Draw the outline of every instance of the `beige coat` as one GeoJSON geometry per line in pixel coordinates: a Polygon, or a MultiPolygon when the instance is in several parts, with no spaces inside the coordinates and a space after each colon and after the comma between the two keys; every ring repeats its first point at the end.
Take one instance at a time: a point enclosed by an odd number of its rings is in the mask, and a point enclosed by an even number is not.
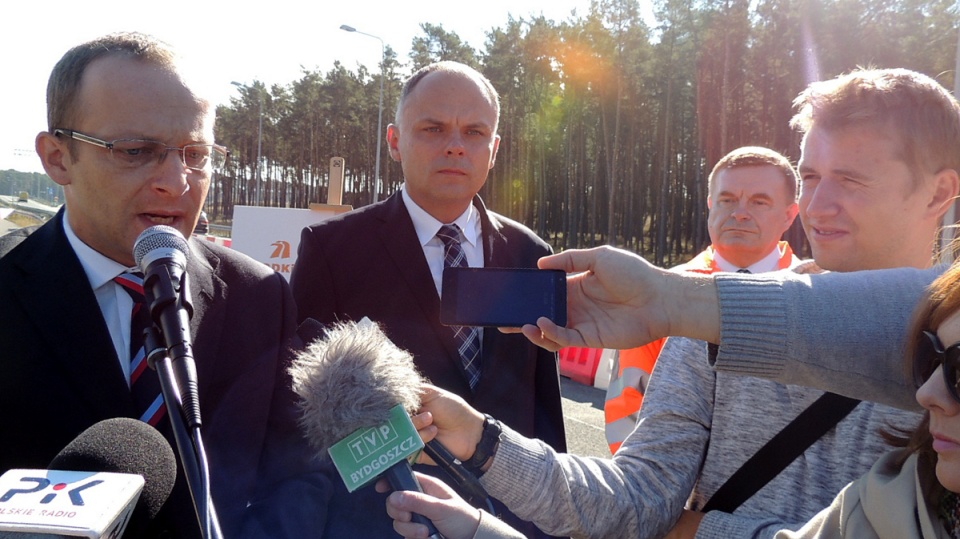
{"type": "Polygon", "coordinates": [[[798,531],[782,530],[776,535],[777,539],[822,539],[837,538],[870,539],[950,539],[948,534],[938,519],[936,512],[936,501],[925,500],[917,470],[917,454],[911,455],[901,468],[895,464],[901,452],[897,450],[888,453],[881,457],[869,472],[843,489],[831,505],[822,511],[798,531]]]}

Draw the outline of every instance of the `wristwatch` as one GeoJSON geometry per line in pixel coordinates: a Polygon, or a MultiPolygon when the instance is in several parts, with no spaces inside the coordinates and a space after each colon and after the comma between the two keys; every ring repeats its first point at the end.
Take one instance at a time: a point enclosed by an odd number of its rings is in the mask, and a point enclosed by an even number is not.
{"type": "Polygon", "coordinates": [[[478,477],[483,475],[482,467],[495,455],[499,445],[502,428],[500,422],[488,414],[485,414],[481,437],[476,447],[473,456],[462,464],[478,477]]]}

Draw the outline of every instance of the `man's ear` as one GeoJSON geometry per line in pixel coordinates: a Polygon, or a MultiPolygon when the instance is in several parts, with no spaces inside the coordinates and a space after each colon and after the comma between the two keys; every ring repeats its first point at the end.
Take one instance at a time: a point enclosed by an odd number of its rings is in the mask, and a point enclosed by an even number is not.
{"type": "Polygon", "coordinates": [[[388,145],[389,153],[392,159],[397,162],[401,162],[401,156],[398,145],[399,143],[399,127],[391,122],[387,128],[386,138],[388,145]]]}
{"type": "Polygon", "coordinates": [[[68,165],[71,161],[66,144],[53,134],[45,131],[38,134],[35,140],[35,148],[37,153],[48,176],[56,183],[63,186],[71,184],[68,165]]]}
{"type": "Polygon", "coordinates": [[[960,176],[956,170],[952,169],[943,169],[934,176],[934,188],[933,195],[928,204],[927,208],[935,218],[939,219],[945,214],[948,208],[956,199],[960,190],[960,176]]]}
{"type": "Polygon", "coordinates": [[[787,210],[787,221],[785,231],[790,228],[797,216],[799,211],[799,207],[798,203],[794,202],[788,206],[787,210]]]}
{"type": "Polygon", "coordinates": [[[491,159],[488,167],[488,171],[494,167],[499,146],[501,139],[500,135],[495,135],[493,150],[491,155],[491,159]]]}

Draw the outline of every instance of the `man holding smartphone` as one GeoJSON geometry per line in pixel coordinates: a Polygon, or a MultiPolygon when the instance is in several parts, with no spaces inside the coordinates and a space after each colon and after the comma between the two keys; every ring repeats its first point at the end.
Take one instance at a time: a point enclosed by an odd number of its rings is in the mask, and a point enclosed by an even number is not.
{"type": "MultiPolygon", "coordinates": [[[[495,330],[441,325],[440,318],[441,279],[444,266],[536,268],[537,260],[553,250],[526,227],[486,209],[478,194],[495,162],[498,145],[499,96],[488,80],[473,68],[454,62],[440,62],[420,69],[404,85],[394,122],[386,132],[391,157],[402,165],[405,183],[400,191],[383,201],[304,229],[291,282],[300,319],[313,318],[325,323],[367,317],[379,323],[394,343],[411,352],[420,371],[435,384],[461,396],[479,410],[502,419],[523,434],[542,439],[559,451],[566,450],[556,354],[534,346],[519,334],[505,335],[495,330]]],[[[332,510],[341,516],[326,529],[330,537],[396,537],[389,518],[383,510],[385,497],[368,488],[348,497],[343,489],[334,497],[332,510]]],[[[535,527],[504,512],[504,519],[531,536],[543,535],[535,527]]]]}

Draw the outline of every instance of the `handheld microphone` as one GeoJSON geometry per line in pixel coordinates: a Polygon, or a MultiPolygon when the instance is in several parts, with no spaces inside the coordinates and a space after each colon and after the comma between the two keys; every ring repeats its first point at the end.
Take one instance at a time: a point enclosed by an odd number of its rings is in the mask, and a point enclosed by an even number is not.
{"type": "Polygon", "coordinates": [[[20,538],[57,536],[99,538],[118,538],[127,530],[130,536],[140,536],[170,495],[176,478],[176,462],[171,448],[160,433],[144,422],[127,418],[113,418],[96,423],[77,436],[51,462],[47,470],[9,470],[0,477],[0,537],[20,538]]]}
{"type": "MultiPolygon", "coordinates": [[[[298,354],[290,369],[294,391],[299,395],[302,414],[300,422],[308,440],[321,458],[331,457],[350,492],[385,474],[394,490],[423,491],[411,470],[408,457],[416,453],[424,446],[407,414],[416,411],[420,404],[419,390],[424,380],[415,368],[411,354],[395,346],[376,324],[366,320],[360,323],[340,323],[327,329],[325,337],[314,341],[298,354]]],[[[441,537],[431,522],[421,515],[413,514],[413,520],[427,526],[431,539],[441,537]]]]}
{"type": "Polygon", "coordinates": [[[137,238],[134,245],[134,258],[144,275],[143,284],[144,294],[154,326],[146,332],[148,347],[147,358],[151,367],[157,368],[178,451],[204,539],[222,537],[214,505],[210,497],[209,471],[202,439],[197,371],[193,354],[189,323],[193,313],[186,270],[189,248],[188,244],[179,231],[172,227],[158,225],[145,229],[137,238]],[[163,341],[163,348],[156,340],[158,331],[163,341]]]}
{"type": "Polygon", "coordinates": [[[163,225],[148,227],[139,235],[134,244],[134,259],[144,275],[144,294],[154,324],[160,328],[165,346],[169,355],[183,404],[183,413],[189,430],[201,424],[196,367],[193,354],[189,323],[193,313],[187,281],[186,268],[189,250],[187,242],[176,228],[163,225]]]}

